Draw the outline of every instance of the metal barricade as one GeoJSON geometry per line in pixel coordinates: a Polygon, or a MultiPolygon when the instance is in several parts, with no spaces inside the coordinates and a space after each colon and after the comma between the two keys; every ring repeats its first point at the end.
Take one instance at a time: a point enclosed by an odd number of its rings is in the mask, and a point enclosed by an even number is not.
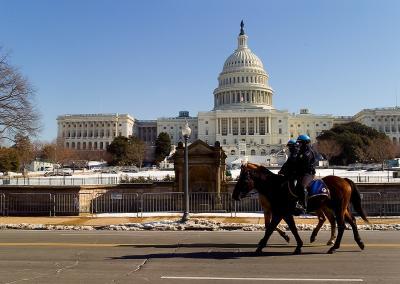
{"type": "Polygon", "coordinates": [[[79,195],[77,204],[79,204],[79,212],[82,213],[89,214],[93,214],[93,200],[95,196],[93,193],[80,193],[77,195],[79,195]]]}
{"type": "Polygon", "coordinates": [[[10,193],[6,195],[6,206],[5,210],[7,215],[26,215],[51,216],[53,211],[53,201],[52,197],[50,193],[10,193]]]}
{"type": "Polygon", "coordinates": [[[5,214],[5,195],[4,193],[0,193],[0,213],[3,217],[5,214]]]}
{"type": "Polygon", "coordinates": [[[55,193],[57,194],[53,194],[53,215],[56,216],[62,216],[79,215],[80,211],[80,201],[79,194],[77,193],[55,193]]]}
{"type": "Polygon", "coordinates": [[[141,200],[139,199],[139,195],[135,193],[127,193],[112,192],[108,193],[97,193],[93,201],[93,213],[138,213],[140,208],[140,204],[141,200]]]}
{"type": "Polygon", "coordinates": [[[400,215],[400,192],[387,192],[383,194],[383,214],[386,216],[396,216],[400,215]]]}
{"type": "MultiPolygon", "coordinates": [[[[364,192],[360,193],[361,197],[361,201],[362,207],[367,215],[368,216],[381,216],[383,212],[383,209],[382,196],[380,192],[364,192]]],[[[351,212],[356,213],[353,208],[351,212]]]]}
{"type": "Polygon", "coordinates": [[[231,193],[202,192],[194,192],[190,194],[189,201],[189,208],[190,212],[196,213],[227,212],[232,212],[231,199],[231,193]]]}
{"type": "Polygon", "coordinates": [[[183,212],[184,204],[183,205],[184,199],[184,194],[181,192],[173,192],[169,193],[146,193],[142,194],[141,210],[142,214],[144,212],[183,212]]]}
{"type": "Polygon", "coordinates": [[[234,210],[235,214],[239,212],[258,213],[264,212],[261,206],[259,201],[258,194],[254,194],[248,198],[244,198],[239,201],[233,201],[234,203],[234,210]]]}

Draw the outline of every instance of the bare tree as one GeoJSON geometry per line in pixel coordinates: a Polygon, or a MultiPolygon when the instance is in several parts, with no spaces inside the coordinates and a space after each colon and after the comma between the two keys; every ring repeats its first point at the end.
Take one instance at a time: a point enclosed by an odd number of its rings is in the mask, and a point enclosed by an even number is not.
{"type": "Polygon", "coordinates": [[[8,63],[7,59],[8,59],[7,55],[2,54],[2,50],[0,46],[0,139],[4,139],[14,141],[14,137],[18,134],[31,137],[36,135],[40,129],[39,124],[40,116],[33,103],[35,94],[35,91],[27,79],[23,77],[19,71],[8,63]]]}
{"type": "Polygon", "coordinates": [[[368,145],[366,152],[368,158],[372,161],[382,163],[382,168],[383,170],[385,160],[394,158],[396,153],[396,147],[389,139],[385,138],[376,138],[378,139],[374,139],[370,145],[368,145]]]}
{"type": "Polygon", "coordinates": [[[334,157],[335,157],[341,154],[342,152],[342,148],[339,144],[332,140],[318,140],[318,142],[316,144],[317,151],[321,154],[329,161],[334,157]]]}

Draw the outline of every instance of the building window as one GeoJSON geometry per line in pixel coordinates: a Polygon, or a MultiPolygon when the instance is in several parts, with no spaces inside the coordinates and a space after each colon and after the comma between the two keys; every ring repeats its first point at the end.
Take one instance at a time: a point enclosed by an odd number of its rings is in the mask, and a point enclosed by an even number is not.
{"type": "Polygon", "coordinates": [[[279,120],[278,119],[278,123],[281,123],[283,121],[279,120]]]}
{"type": "Polygon", "coordinates": [[[208,130],[205,130],[205,135],[208,135],[208,130]]]}
{"type": "Polygon", "coordinates": [[[208,121],[205,121],[205,124],[208,124],[208,121]]]}
{"type": "Polygon", "coordinates": [[[226,145],[226,139],[223,139],[223,145],[226,145]]]}
{"type": "Polygon", "coordinates": [[[264,139],[261,139],[261,144],[264,144],[264,139]]]}
{"type": "Polygon", "coordinates": [[[256,155],[256,152],[253,148],[251,151],[251,155],[254,155],[252,156],[256,155]]]}
{"type": "MultiPolygon", "coordinates": [[[[282,130],[283,129],[279,128],[279,134],[282,134],[282,130]]],[[[280,141],[280,143],[281,143],[281,142],[280,141]]]]}
{"type": "Polygon", "coordinates": [[[235,155],[236,154],[235,150],[231,150],[231,155],[235,155]]]}

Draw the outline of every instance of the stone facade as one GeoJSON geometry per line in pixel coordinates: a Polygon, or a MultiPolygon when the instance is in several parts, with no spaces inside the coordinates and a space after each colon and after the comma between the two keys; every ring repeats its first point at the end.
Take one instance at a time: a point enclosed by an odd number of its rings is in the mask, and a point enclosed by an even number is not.
{"type": "Polygon", "coordinates": [[[79,150],[106,150],[107,146],[111,143],[116,136],[123,136],[127,137],[133,135],[133,127],[135,122],[134,118],[127,114],[78,114],[74,115],[66,115],[58,116],[57,120],[58,126],[57,142],[65,146],[63,147],[79,150]]]}
{"type": "MultiPolygon", "coordinates": [[[[226,175],[225,176],[226,167],[225,162],[226,156],[218,142],[214,146],[210,146],[201,140],[197,140],[188,146],[189,166],[189,192],[215,192],[219,193],[225,191],[226,175]]],[[[184,147],[182,143],[179,143],[175,153],[173,156],[175,173],[175,188],[179,191],[183,192],[184,178],[184,147]]]]}
{"type": "Polygon", "coordinates": [[[385,108],[365,109],[359,112],[354,116],[354,120],[377,130],[384,133],[396,144],[400,142],[400,107],[391,107],[389,108],[385,108]]]}

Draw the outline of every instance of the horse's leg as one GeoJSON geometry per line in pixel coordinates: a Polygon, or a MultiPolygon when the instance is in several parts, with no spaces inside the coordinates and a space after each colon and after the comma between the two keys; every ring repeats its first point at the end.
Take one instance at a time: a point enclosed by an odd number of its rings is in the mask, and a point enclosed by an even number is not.
{"type": "Polygon", "coordinates": [[[276,227],[276,230],[285,241],[289,243],[290,241],[290,237],[286,234],[287,233],[278,227],[276,227]]]}
{"type": "Polygon", "coordinates": [[[318,220],[318,224],[317,225],[314,229],[311,235],[310,240],[311,243],[314,242],[319,231],[326,219],[323,212],[322,213],[322,209],[317,209],[316,212],[318,220]]]}
{"type": "MultiPolygon", "coordinates": [[[[271,211],[270,206],[268,201],[264,196],[260,195],[259,197],[260,205],[262,206],[264,214],[265,228],[267,228],[270,223],[272,214],[271,215],[271,211]]],[[[289,236],[282,230],[278,227],[276,227],[276,230],[280,235],[286,242],[289,242],[290,240],[289,236]]]]}
{"type": "Polygon", "coordinates": [[[293,254],[301,254],[301,249],[303,245],[303,242],[298,233],[297,227],[296,227],[293,216],[291,215],[284,217],[285,222],[288,224],[289,228],[293,234],[296,240],[297,244],[295,251],[294,250],[293,254]]]}
{"type": "Polygon", "coordinates": [[[257,254],[261,254],[262,250],[266,245],[270,237],[275,229],[282,219],[282,217],[273,215],[270,222],[266,228],[264,237],[259,241],[256,251],[257,254]]]}
{"type": "Polygon", "coordinates": [[[338,227],[338,234],[336,240],[334,244],[328,251],[329,254],[331,254],[337,251],[335,250],[340,248],[341,239],[342,239],[345,228],[345,221],[344,223],[345,218],[345,216],[344,218],[345,213],[343,209],[343,205],[341,203],[339,207],[335,211],[336,219],[338,227]]]}
{"type": "Polygon", "coordinates": [[[328,219],[331,226],[331,234],[330,238],[327,243],[327,245],[333,245],[336,237],[336,223],[334,215],[332,211],[328,208],[327,207],[324,211],[324,213],[327,219],[328,219]]]}
{"type": "Polygon", "coordinates": [[[361,239],[359,235],[358,230],[354,216],[347,210],[346,211],[345,216],[345,220],[349,223],[352,228],[353,231],[354,239],[360,248],[360,249],[364,250],[365,246],[361,239]]]}

